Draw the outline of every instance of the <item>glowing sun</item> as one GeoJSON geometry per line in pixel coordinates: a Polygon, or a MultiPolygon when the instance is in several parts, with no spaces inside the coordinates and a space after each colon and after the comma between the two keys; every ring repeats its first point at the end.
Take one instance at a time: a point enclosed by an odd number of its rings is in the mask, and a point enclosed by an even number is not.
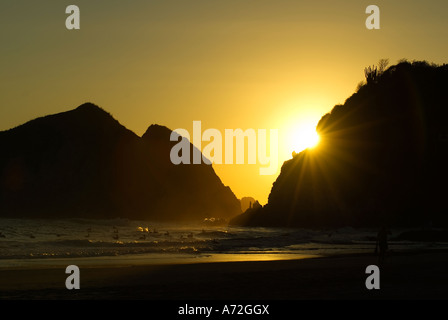
{"type": "Polygon", "coordinates": [[[293,129],[291,133],[289,138],[291,142],[289,144],[293,151],[297,153],[305,149],[310,148],[315,148],[318,144],[320,139],[318,134],[316,131],[316,125],[317,124],[313,123],[302,124],[293,129]]]}

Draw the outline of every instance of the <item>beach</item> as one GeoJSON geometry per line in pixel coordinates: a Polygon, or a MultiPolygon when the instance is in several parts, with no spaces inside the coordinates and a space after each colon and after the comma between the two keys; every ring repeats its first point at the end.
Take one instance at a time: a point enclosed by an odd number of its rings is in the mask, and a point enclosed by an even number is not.
{"type": "Polygon", "coordinates": [[[65,288],[65,281],[68,275],[63,265],[25,267],[19,268],[0,268],[0,300],[173,300],[250,300],[255,301],[279,300],[390,299],[448,299],[448,252],[444,250],[430,250],[428,251],[398,252],[390,254],[380,266],[380,289],[367,290],[365,283],[367,277],[366,266],[379,264],[374,254],[358,254],[319,256],[296,259],[264,261],[206,262],[195,263],[145,264],[143,260],[138,263],[118,264],[85,263],[80,266],[80,289],[69,290],[65,288]]]}

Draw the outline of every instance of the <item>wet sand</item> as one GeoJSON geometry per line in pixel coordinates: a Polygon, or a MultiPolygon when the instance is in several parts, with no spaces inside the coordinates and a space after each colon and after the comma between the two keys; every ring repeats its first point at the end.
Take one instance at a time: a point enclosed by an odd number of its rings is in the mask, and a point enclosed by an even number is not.
{"type": "Polygon", "coordinates": [[[0,300],[116,300],[239,300],[286,300],[309,299],[313,300],[338,299],[448,299],[448,252],[443,251],[394,253],[380,266],[380,290],[368,290],[365,285],[365,281],[368,276],[364,271],[368,265],[377,264],[376,256],[363,254],[312,258],[295,260],[198,263],[180,264],[102,266],[96,265],[80,267],[81,288],[77,290],[69,290],[65,288],[65,267],[58,266],[7,270],[0,269],[0,300]]]}

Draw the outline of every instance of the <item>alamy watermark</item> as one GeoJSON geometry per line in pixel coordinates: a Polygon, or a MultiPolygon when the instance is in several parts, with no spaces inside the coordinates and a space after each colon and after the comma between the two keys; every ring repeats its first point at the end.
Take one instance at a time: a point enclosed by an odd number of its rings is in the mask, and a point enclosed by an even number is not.
{"type": "Polygon", "coordinates": [[[80,271],[78,266],[74,265],[69,265],[68,267],[67,265],[65,272],[66,274],[70,274],[67,278],[65,282],[66,288],[69,290],[76,289],[80,289],[80,271]]]}
{"type": "Polygon", "coordinates": [[[170,138],[171,141],[179,141],[172,148],[170,152],[170,158],[172,163],[176,165],[181,164],[199,164],[204,163],[209,165],[213,164],[234,164],[234,158],[236,157],[236,164],[245,164],[246,152],[245,154],[247,140],[247,164],[257,164],[257,159],[259,164],[266,166],[259,169],[260,175],[272,175],[277,172],[278,164],[278,129],[269,129],[269,151],[268,153],[267,133],[267,129],[248,129],[244,131],[241,129],[225,129],[224,134],[224,139],[220,131],[216,129],[210,128],[202,132],[202,125],[201,121],[193,121],[193,133],[192,140],[189,132],[184,129],[177,129],[172,132],[170,138]],[[202,144],[204,141],[209,143],[202,148],[202,144]],[[224,159],[223,156],[223,139],[224,141],[224,159]],[[195,147],[191,148],[190,140],[195,147]]]}
{"type": "MultiPolygon", "coordinates": [[[[65,25],[68,30],[80,30],[80,10],[78,6],[74,5],[69,5],[66,8],[65,14],[71,14],[66,18],[65,25]]],[[[380,29],[380,11],[378,6],[374,5],[370,5],[366,7],[365,13],[370,15],[366,18],[365,24],[366,28],[370,30],[376,29],[380,29]]]]}
{"type": "Polygon", "coordinates": [[[376,289],[380,289],[380,270],[378,266],[374,265],[368,265],[365,271],[367,275],[368,273],[369,275],[365,281],[365,285],[368,290],[376,289]]]}

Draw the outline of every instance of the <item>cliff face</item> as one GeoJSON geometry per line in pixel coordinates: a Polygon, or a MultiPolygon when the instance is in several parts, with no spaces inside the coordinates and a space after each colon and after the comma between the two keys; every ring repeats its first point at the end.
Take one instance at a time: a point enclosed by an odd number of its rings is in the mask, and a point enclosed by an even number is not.
{"type": "MultiPolygon", "coordinates": [[[[164,212],[164,216],[179,220],[179,212],[184,212],[185,216],[203,219],[207,217],[223,218],[227,219],[241,213],[240,203],[229,187],[223,185],[220,179],[216,174],[211,165],[203,164],[193,164],[193,159],[191,158],[190,164],[184,164],[174,165],[170,159],[170,150],[178,141],[170,141],[170,136],[172,131],[165,127],[157,125],[151,125],[142,137],[143,144],[148,152],[157,176],[161,193],[157,206],[156,211],[164,212]]],[[[195,148],[190,142],[190,155],[193,156],[193,149],[195,148]]]]}
{"type": "Polygon", "coordinates": [[[437,225],[448,225],[448,203],[445,198],[448,191],[448,103],[446,97],[448,86],[448,66],[431,66],[423,62],[397,64],[363,86],[342,105],[335,106],[331,112],[323,116],[317,127],[322,140],[317,148],[304,151],[284,163],[280,174],[273,185],[267,205],[261,209],[239,217],[232,222],[238,224],[307,227],[368,226],[384,224],[395,225],[422,225],[431,221],[437,225]]]}
{"type": "Polygon", "coordinates": [[[234,207],[238,201],[231,191],[223,185],[211,167],[201,171],[193,166],[175,166],[171,164],[166,148],[170,145],[169,136],[171,131],[165,127],[162,131],[167,133],[159,137],[155,129],[153,138],[149,129],[145,137],[140,138],[123,126],[104,110],[88,102],[74,110],[33,120],[16,128],[0,133],[0,217],[74,217],[105,218],[122,217],[144,219],[175,220],[193,220],[218,215],[226,219],[241,212],[234,207]],[[207,189],[206,198],[200,193],[207,189]],[[177,176],[177,171],[186,172],[177,176]],[[199,186],[192,192],[194,184],[199,186]],[[176,186],[186,186],[182,190],[176,186]]]}

